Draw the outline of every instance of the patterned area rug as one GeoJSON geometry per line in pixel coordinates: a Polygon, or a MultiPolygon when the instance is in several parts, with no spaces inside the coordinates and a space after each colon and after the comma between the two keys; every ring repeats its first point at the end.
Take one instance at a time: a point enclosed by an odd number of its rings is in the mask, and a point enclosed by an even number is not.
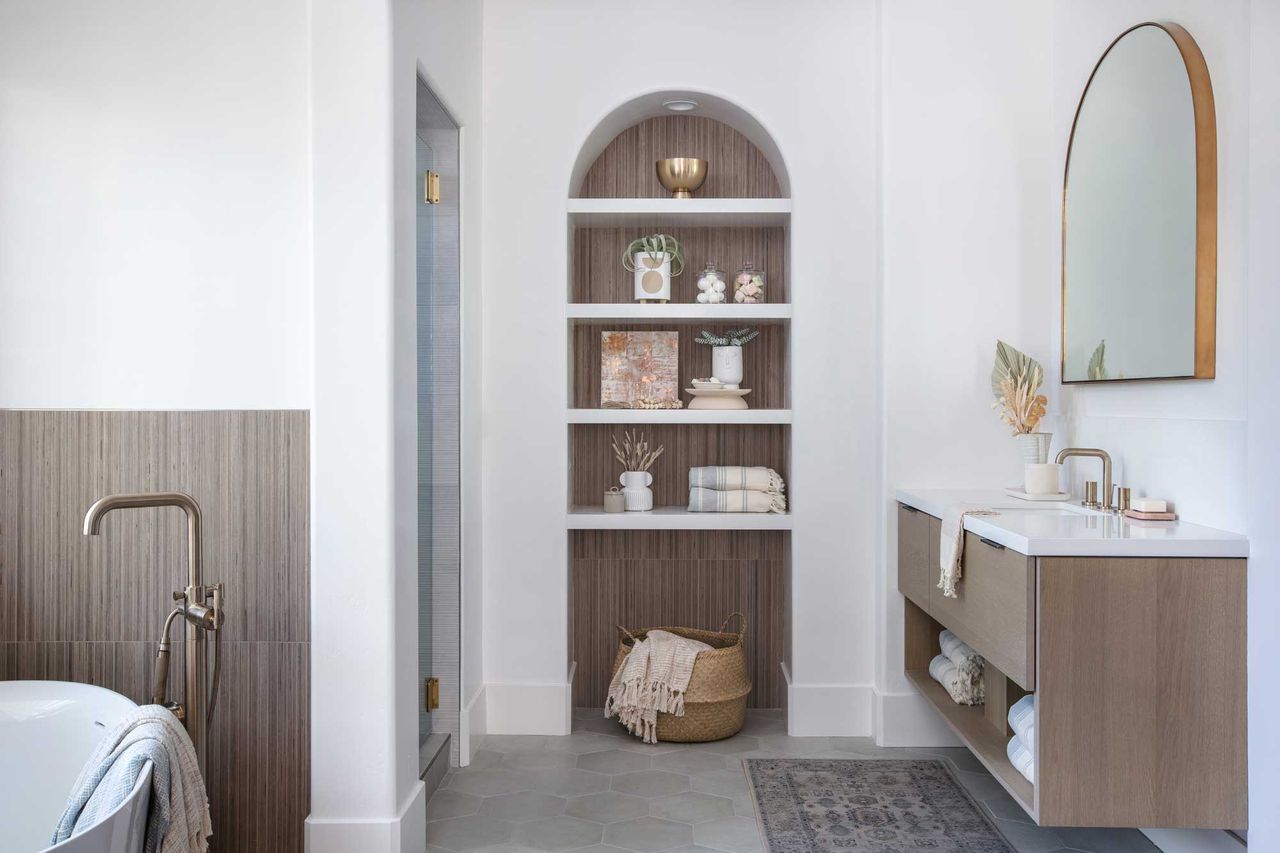
{"type": "Polygon", "coordinates": [[[871,853],[1015,853],[940,761],[906,760],[749,759],[745,763],[757,806],[757,811],[769,853],[808,853],[812,851],[867,851],[871,853]]]}

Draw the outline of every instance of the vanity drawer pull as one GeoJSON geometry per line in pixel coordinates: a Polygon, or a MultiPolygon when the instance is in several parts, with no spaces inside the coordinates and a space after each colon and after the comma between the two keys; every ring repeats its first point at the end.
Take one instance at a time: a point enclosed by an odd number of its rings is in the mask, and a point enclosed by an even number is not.
{"type": "Polygon", "coordinates": [[[996,542],[989,539],[980,537],[980,541],[985,544],[989,546],[998,550],[1005,550],[1006,546],[996,542]]]}
{"type": "Polygon", "coordinates": [[[902,509],[914,514],[920,512],[916,507],[904,504],[901,504],[902,509]]]}

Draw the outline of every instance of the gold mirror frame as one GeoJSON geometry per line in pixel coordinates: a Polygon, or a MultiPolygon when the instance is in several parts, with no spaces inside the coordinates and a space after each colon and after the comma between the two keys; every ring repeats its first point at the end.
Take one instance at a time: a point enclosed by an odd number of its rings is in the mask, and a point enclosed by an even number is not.
{"type": "Polygon", "coordinates": [[[1092,70],[1074,114],[1064,169],[1062,212],[1062,275],[1060,380],[1062,384],[1078,384],[1215,378],[1216,362],[1217,177],[1216,114],[1212,85],[1206,62],[1196,42],[1185,28],[1175,23],[1147,21],[1128,28],[1110,43],[1092,70]],[[1066,339],[1066,265],[1067,193],[1072,146],[1083,105],[1097,72],[1113,48],[1129,34],[1143,27],[1155,27],[1167,33],[1178,48],[1188,75],[1192,97],[1195,131],[1196,184],[1196,268],[1194,374],[1187,376],[1159,377],[1123,379],[1065,379],[1066,339]]]}

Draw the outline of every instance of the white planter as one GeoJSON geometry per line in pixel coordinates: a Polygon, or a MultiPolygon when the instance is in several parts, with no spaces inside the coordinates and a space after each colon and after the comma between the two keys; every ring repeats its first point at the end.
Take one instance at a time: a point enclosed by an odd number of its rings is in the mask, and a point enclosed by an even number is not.
{"type": "Polygon", "coordinates": [[[622,491],[626,511],[649,511],[653,509],[653,493],[649,487],[653,481],[652,474],[647,471],[627,471],[620,475],[619,480],[623,487],[622,491]]]}
{"type": "Polygon", "coordinates": [[[639,252],[632,255],[634,269],[634,299],[643,302],[668,302],[671,297],[671,267],[672,255],[668,253],[657,253],[639,252]]]}
{"type": "Polygon", "coordinates": [[[1051,433],[1034,432],[1017,435],[1016,440],[1022,461],[1026,464],[1044,464],[1048,462],[1048,454],[1052,437],[1051,433]]]}
{"type": "Polygon", "coordinates": [[[736,389],[743,379],[742,347],[729,345],[712,347],[712,376],[722,382],[726,387],[736,389]]]}

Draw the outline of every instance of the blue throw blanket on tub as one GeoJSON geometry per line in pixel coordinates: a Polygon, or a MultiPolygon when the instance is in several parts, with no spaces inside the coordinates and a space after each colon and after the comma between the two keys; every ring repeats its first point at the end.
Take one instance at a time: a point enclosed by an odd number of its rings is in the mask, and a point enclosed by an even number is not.
{"type": "Polygon", "coordinates": [[[151,779],[151,803],[146,824],[144,853],[204,853],[211,830],[207,795],[189,736],[174,716],[162,706],[149,705],[132,712],[108,733],[86,764],[72,790],[69,800],[52,838],[52,845],[63,841],[97,824],[127,799],[149,762],[153,767],[151,779]]]}

